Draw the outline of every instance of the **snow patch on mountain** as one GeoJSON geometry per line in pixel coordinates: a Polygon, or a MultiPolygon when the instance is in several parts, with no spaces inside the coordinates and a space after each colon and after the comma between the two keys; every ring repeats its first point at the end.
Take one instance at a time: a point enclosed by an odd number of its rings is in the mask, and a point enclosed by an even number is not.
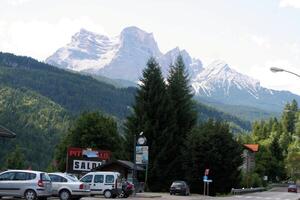
{"type": "Polygon", "coordinates": [[[203,68],[202,63],[199,59],[192,58],[186,50],[181,50],[177,47],[169,51],[165,54],[161,53],[152,33],[148,33],[134,26],[123,29],[119,36],[111,37],[101,35],[82,29],[72,37],[71,42],[64,47],[57,50],[53,55],[46,59],[46,62],[55,66],[76,71],[107,76],[108,78],[124,79],[132,81],[138,81],[142,74],[142,71],[145,67],[147,60],[151,57],[155,57],[161,65],[163,74],[166,78],[169,71],[169,66],[174,63],[178,55],[182,55],[184,61],[190,76],[194,78],[203,68]]]}
{"type": "Polygon", "coordinates": [[[61,48],[46,60],[47,63],[51,64],[76,71],[94,70],[102,68],[109,63],[115,56],[120,46],[119,37],[114,37],[110,38],[106,36],[97,34],[86,30],[81,28],[80,32],[76,33],[72,38],[71,43],[67,44],[66,47],[61,48]]]}
{"type": "Polygon", "coordinates": [[[214,92],[218,89],[222,89],[225,96],[230,96],[230,90],[235,87],[240,90],[245,90],[255,98],[259,99],[258,91],[261,89],[260,82],[248,76],[242,74],[229,67],[227,63],[221,60],[216,60],[209,65],[192,80],[192,85],[197,95],[201,95],[202,92],[207,96],[212,96],[214,92]]]}

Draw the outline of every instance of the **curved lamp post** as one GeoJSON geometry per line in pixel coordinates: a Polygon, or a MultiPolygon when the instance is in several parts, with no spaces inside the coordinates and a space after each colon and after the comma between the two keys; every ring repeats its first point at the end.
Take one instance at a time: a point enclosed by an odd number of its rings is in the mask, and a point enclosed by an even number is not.
{"type": "Polygon", "coordinates": [[[300,78],[300,75],[298,74],[284,69],[275,67],[271,67],[270,70],[275,73],[278,72],[286,72],[294,75],[300,78]]]}

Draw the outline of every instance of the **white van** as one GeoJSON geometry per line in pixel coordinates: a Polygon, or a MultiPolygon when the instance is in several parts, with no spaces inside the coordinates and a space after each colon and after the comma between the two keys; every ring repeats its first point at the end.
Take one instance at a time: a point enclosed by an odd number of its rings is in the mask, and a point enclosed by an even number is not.
{"type": "Polygon", "coordinates": [[[90,172],[84,176],[79,180],[82,182],[87,183],[90,185],[91,195],[103,195],[107,198],[114,198],[118,196],[122,190],[122,184],[121,180],[120,173],[116,172],[90,172]]]}

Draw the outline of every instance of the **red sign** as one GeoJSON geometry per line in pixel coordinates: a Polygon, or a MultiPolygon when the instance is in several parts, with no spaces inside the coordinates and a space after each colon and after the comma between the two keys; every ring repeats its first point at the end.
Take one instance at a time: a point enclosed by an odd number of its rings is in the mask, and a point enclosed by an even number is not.
{"type": "Polygon", "coordinates": [[[111,152],[106,150],[103,150],[87,149],[73,147],[69,147],[68,150],[68,157],[79,158],[99,158],[101,160],[109,160],[111,156],[111,152]]]}
{"type": "Polygon", "coordinates": [[[205,176],[208,176],[209,172],[209,169],[205,169],[205,174],[204,172],[205,176]]]}

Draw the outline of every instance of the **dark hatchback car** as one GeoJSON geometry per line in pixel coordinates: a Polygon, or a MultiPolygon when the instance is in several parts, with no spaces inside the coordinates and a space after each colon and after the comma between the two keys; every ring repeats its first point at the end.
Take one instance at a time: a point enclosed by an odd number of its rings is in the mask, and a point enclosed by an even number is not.
{"type": "Polygon", "coordinates": [[[184,181],[174,181],[171,186],[170,189],[170,195],[177,194],[188,196],[190,194],[190,190],[188,184],[184,181]]]}
{"type": "Polygon", "coordinates": [[[297,185],[295,184],[290,184],[288,187],[288,192],[292,192],[297,193],[297,185]]]}

